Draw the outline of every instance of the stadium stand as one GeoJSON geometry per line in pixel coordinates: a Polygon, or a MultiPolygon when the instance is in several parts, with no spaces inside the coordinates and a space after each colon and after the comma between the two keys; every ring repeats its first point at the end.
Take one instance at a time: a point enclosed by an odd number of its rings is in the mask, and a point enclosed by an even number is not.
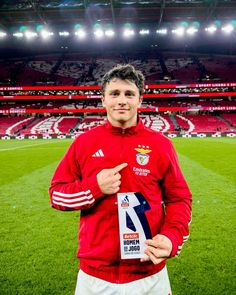
{"type": "Polygon", "coordinates": [[[182,117],[186,119],[193,124],[193,129],[188,131],[191,132],[202,133],[227,132],[235,131],[234,129],[229,127],[226,123],[219,119],[217,116],[208,114],[197,115],[195,114],[187,114],[183,116],[182,117]]]}
{"type": "Polygon", "coordinates": [[[181,56],[183,57],[169,57],[165,59],[165,63],[169,73],[174,77],[174,79],[181,81],[183,83],[192,83],[194,80],[195,82],[199,81],[200,73],[199,75],[198,67],[194,62],[191,57],[185,56],[181,56]]]}
{"type": "Polygon", "coordinates": [[[22,128],[24,124],[28,123],[29,121],[33,120],[33,118],[17,117],[7,117],[3,116],[5,117],[0,117],[0,134],[3,135],[13,135],[14,133],[15,132],[22,128]]]}
{"type": "Polygon", "coordinates": [[[224,113],[220,115],[222,116],[221,117],[226,120],[226,122],[230,124],[232,127],[236,129],[236,113],[224,113]]]}
{"type": "MultiPolygon", "coordinates": [[[[101,124],[106,120],[106,116],[88,115],[86,117],[74,116],[51,116],[39,118],[37,117],[27,117],[23,116],[17,117],[0,117],[0,135],[43,135],[47,134],[51,135],[66,134],[72,134],[76,131],[84,131],[89,130],[101,124]]],[[[140,116],[146,126],[148,126],[154,130],[165,133],[210,133],[221,132],[223,133],[236,132],[236,114],[232,113],[223,113],[219,115],[211,114],[176,114],[175,116],[166,114],[141,114],[140,116]]]]}
{"type": "Polygon", "coordinates": [[[71,117],[67,116],[67,117],[62,116],[59,120],[55,123],[54,128],[55,133],[60,134],[60,133],[64,134],[68,134],[69,133],[71,129],[73,129],[77,126],[80,121],[81,120],[77,117],[71,117]]]}
{"type": "Polygon", "coordinates": [[[69,134],[70,130],[75,127],[78,123],[79,122],[79,118],[75,117],[64,116],[56,117],[52,116],[52,117],[38,119],[33,125],[29,126],[22,131],[20,135],[37,134],[69,134]]]}
{"type": "MultiPolygon", "coordinates": [[[[91,108],[89,109],[101,108],[102,106],[100,99],[79,99],[74,101],[62,100],[56,100],[44,101],[46,100],[32,102],[28,101],[24,102],[20,101],[19,102],[15,101],[5,102],[0,105],[0,110],[18,110],[20,114],[21,110],[34,109],[81,109],[91,108]]],[[[144,99],[142,103],[142,108],[153,107],[186,107],[190,108],[211,107],[220,106],[225,107],[236,106],[236,101],[234,98],[229,101],[228,97],[223,98],[219,98],[202,98],[194,99],[190,98],[188,99],[184,98],[166,99],[144,99]]]]}
{"type": "Polygon", "coordinates": [[[94,116],[91,115],[87,116],[83,119],[78,127],[78,130],[81,131],[86,131],[91,129],[105,122],[106,118],[105,116],[94,116]]]}
{"type": "Polygon", "coordinates": [[[142,115],[141,118],[146,126],[151,128],[154,130],[165,133],[165,132],[169,132],[174,130],[173,124],[168,116],[164,115],[142,115]]]}
{"type": "MultiPolygon", "coordinates": [[[[3,101],[0,105],[0,112],[6,115],[1,115],[1,135],[7,135],[54,134],[72,134],[76,131],[85,131],[94,127],[102,123],[105,119],[96,114],[96,109],[101,109],[102,105],[100,99],[81,99],[72,101],[64,100],[37,100],[35,101],[16,101],[12,100],[8,101],[3,101]],[[82,112],[75,116],[64,115],[74,109],[81,110],[82,112]],[[93,111],[95,115],[82,115],[84,110],[93,111]],[[51,110],[56,111],[56,115],[52,117],[51,110]],[[6,113],[16,113],[7,117],[6,113]],[[59,115],[63,110],[64,114],[59,115]],[[28,110],[30,113],[26,114],[28,110]]],[[[227,110],[236,108],[236,100],[232,97],[218,97],[190,98],[182,97],[157,99],[143,99],[142,108],[146,108],[150,112],[142,115],[146,125],[158,131],[166,133],[188,133],[205,132],[209,133],[222,132],[236,132],[235,114],[231,113],[225,113],[227,110]],[[172,113],[173,114],[155,113],[159,108],[163,108],[167,110],[174,107],[179,108],[191,109],[194,114],[184,112],[178,114],[172,113]],[[224,110],[214,113],[213,111],[217,107],[224,110]],[[211,109],[210,114],[209,111],[204,111],[204,109],[211,109]]]]}
{"type": "MultiPolygon", "coordinates": [[[[231,81],[236,75],[236,62],[234,56],[223,56],[204,54],[166,53],[147,56],[143,54],[120,54],[110,58],[107,54],[102,57],[73,54],[69,53],[34,56],[19,59],[0,60],[0,83],[5,86],[56,85],[98,85],[103,74],[115,64],[129,62],[144,73],[146,80],[146,84],[157,84],[161,83],[172,84],[176,82],[190,84],[201,83],[203,78],[207,79],[209,73],[209,79],[214,77],[218,81],[231,81]],[[168,80],[160,80],[165,78],[165,74],[168,80]]],[[[102,104],[97,97],[100,93],[98,89],[79,90],[16,90],[11,89],[6,93],[0,89],[0,95],[11,97],[23,95],[38,96],[37,100],[1,100],[0,107],[0,113],[15,113],[15,115],[0,115],[0,135],[57,134],[72,134],[90,129],[104,122],[106,118],[95,113],[91,114],[68,115],[66,110],[77,109],[81,111],[90,109],[94,111],[98,108],[102,108],[102,104]],[[48,95],[52,96],[63,95],[67,99],[48,99],[48,95]],[[53,116],[49,113],[44,114],[45,109],[58,112],[53,116]],[[83,96],[78,99],[67,100],[74,95],[83,96]],[[94,100],[90,97],[83,99],[85,95],[95,95],[94,100]],[[26,114],[29,110],[34,113],[38,114],[26,114]],[[62,111],[66,112],[59,115],[62,111]]],[[[146,125],[158,131],[166,133],[194,133],[203,132],[207,133],[224,132],[236,132],[236,122],[235,113],[226,113],[236,107],[236,101],[234,96],[199,96],[200,92],[207,94],[211,92],[217,92],[221,93],[235,91],[235,86],[225,86],[220,84],[216,87],[212,86],[198,86],[192,89],[189,85],[185,87],[149,88],[145,93],[150,95],[155,94],[155,98],[145,98],[142,104],[142,108],[170,108],[186,108],[194,110],[187,113],[176,112],[172,113],[157,113],[153,112],[140,114],[146,125]],[[222,107],[223,109],[213,113],[215,107],[222,107]],[[159,98],[158,94],[166,95],[159,98]],[[173,97],[168,97],[169,93],[173,97]],[[197,112],[198,108],[202,111],[197,112]]]]}
{"type": "Polygon", "coordinates": [[[187,133],[191,133],[195,128],[195,126],[190,119],[185,117],[185,116],[180,115],[176,115],[175,118],[176,121],[178,125],[179,129],[179,131],[183,132],[183,131],[187,133]]]}
{"type": "MultiPolygon", "coordinates": [[[[231,82],[233,77],[236,77],[236,61],[234,57],[232,56],[221,56],[220,58],[216,56],[212,55],[213,56],[198,57],[199,61],[203,64],[207,72],[215,78],[214,80],[217,80],[223,82],[231,82]]],[[[210,75],[208,79],[209,81],[210,79],[210,75]]],[[[206,82],[207,80],[207,76],[205,80],[206,82]]]]}
{"type": "Polygon", "coordinates": [[[129,62],[142,71],[145,75],[147,84],[152,84],[159,81],[165,77],[166,73],[170,75],[170,79],[184,83],[196,83],[200,81],[204,78],[205,82],[210,81],[210,76],[208,77],[204,74],[211,73],[219,81],[231,81],[232,77],[236,76],[236,62],[234,56],[204,55],[191,55],[176,53],[168,53],[157,56],[145,56],[135,57],[130,54],[127,56],[118,55],[111,58],[107,57],[101,58],[94,56],[81,55],[68,53],[63,55],[57,54],[53,55],[35,56],[30,58],[24,59],[0,60],[0,80],[2,84],[10,83],[12,85],[44,85],[48,84],[61,85],[97,85],[103,74],[115,64],[129,62]]]}

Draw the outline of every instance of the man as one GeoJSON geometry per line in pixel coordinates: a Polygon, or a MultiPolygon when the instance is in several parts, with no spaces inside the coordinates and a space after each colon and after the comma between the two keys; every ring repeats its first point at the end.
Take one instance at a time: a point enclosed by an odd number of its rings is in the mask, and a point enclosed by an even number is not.
{"type": "Polygon", "coordinates": [[[159,133],[145,127],[138,116],[138,108],[142,101],[144,78],[141,73],[128,64],[117,66],[104,75],[102,82],[102,102],[107,112],[107,123],[79,136],[72,144],[57,168],[53,177],[50,189],[51,203],[52,207],[61,210],[81,210],[78,257],[80,261],[80,267],[75,294],[79,295],[102,294],[100,295],[123,294],[147,295],[156,294],[169,295],[171,291],[166,266],[166,259],[178,255],[184,242],[189,236],[188,226],[191,218],[191,194],[180,170],[175,151],[170,140],[159,133]],[[145,238],[144,253],[140,253],[143,236],[145,238]]]}

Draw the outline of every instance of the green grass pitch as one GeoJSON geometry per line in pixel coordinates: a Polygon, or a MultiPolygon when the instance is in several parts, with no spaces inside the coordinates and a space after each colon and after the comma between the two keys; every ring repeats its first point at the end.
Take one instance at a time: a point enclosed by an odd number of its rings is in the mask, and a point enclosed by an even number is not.
{"type": "MultiPolygon", "coordinates": [[[[72,140],[27,140],[19,141],[15,140],[5,141],[1,140],[0,145],[0,279],[0,294],[37,295],[45,294],[66,295],[73,294],[76,281],[78,262],[76,258],[79,211],[67,212],[62,212],[51,209],[49,205],[48,188],[51,177],[56,166],[72,140]]],[[[236,138],[190,138],[176,138],[174,143],[178,153],[181,166],[193,194],[193,216],[190,239],[183,248],[181,255],[168,261],[169,274],[174,295],[207,294],[213,295],[234,294],[236,289],[235,248],[235,207],[236,185],[236,138]]]]}

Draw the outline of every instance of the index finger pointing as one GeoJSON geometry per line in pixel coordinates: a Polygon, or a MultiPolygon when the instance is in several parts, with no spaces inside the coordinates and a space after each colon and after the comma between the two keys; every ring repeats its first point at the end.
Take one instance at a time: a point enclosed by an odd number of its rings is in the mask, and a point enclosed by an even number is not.
{"type": "Polygon", "coordinates": [[[115,174],[119,172],[123,169],[128,165],[127,163],[124,163],[120,164],[113,168],[114,175],[115,174]]]}

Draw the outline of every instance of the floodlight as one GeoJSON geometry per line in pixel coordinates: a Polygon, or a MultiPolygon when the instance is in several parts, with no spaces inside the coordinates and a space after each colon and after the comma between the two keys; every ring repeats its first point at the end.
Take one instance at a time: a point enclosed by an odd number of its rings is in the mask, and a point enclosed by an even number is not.
{"type": "Polygon", "coordinates": [[[234,29],[233,25],[229,24],[227,26],[226,24],[223,28],[222,26],[222,31],[227,34],[230,34],[234,29]]]}
{"type": "Polygon", "coordinates": [[[22,38],[24,34],[21,32],[16,32],[12,34],[14,35],[13,36],[17,38],[22,38]]]}
{"type": "Polygon", "coordinates": [[[165,29],[160,29],[156,30],[156,33],[162,35],[166,35],[168,32],[168,30],[164,28],[165,29]]]}
{"type": "Polygon", "coordinates": [[[25,33],[24,33],[26,38],[28,39],[32,39],[38,36],[39,35],[35,32],[31,31],[25,31],[25,33]]]}
{"type": "Polygon", "coordinates": [[[186,31],[187,34],[190,35],[194,35],[197,31],[198,33],[198,29],[194,27],[189,27],[186,31]]]}
{"type": "Polygon", "coordinates": [[[123,35],[124,37],[128,38],[134,35],[134,33],[135,35],[134,30],[127,28],[125,30],[124,28],[123,35]]]}
{"type": "Polygon", "coordinates": [[[213,25],[211,26],[210,26],[206,28],[205,27],[205,31],[212,34],[216,32],[217,28],[217,27],[213,25]]]}
{"type": "Polygon", "coordinates": [[[61,31],[60,33],[59,31],[59,36],[61,36],[66,37],[70,35],[71,34],[67,31],[61,31]]]}
{"type": "Polygon", "coordinates": [[[40,33],[40,34],[43,39],[47,39],[52,36],[54,35],[54,33],[46,30],[42,30],[40,33]]]}
{"type": "Polygon", "coordinates": [[[7,36],[7,33],[2,31],[0,31],[0,38],[3,38],[7,36]]]}
{"type": "Polygon", "coordinates": [[[185,32],[185,31],[184,27],[179,27],[177,28],[172,30],[172,33],[179,36],[183,36],[185,32]]]}
{"type": "Polygon", "coordinates": [[[99,39],[103,37],[104,35],[104,33],[102,29],[96,29],[94,32],[95,37],[99,39]]]}
{"type": "Polygon", "coordinates": [[[109,29],[105,31],[105,35],[108,37],[113,37],[115,34],[114,30],[110,29],[109,29]]]}
{"type": "Polygon", "coordinates": [[[147,29],[141,29],[139,32],[140,35],[149,35],[150,31],[147,29]]]}
{"type": "Polygon", "coordinates": [[[85,38],[86,34],[86,32],[82,29],[78,29],[75,33],[76,36],[80,39],[81,39],[85,38]]]}

